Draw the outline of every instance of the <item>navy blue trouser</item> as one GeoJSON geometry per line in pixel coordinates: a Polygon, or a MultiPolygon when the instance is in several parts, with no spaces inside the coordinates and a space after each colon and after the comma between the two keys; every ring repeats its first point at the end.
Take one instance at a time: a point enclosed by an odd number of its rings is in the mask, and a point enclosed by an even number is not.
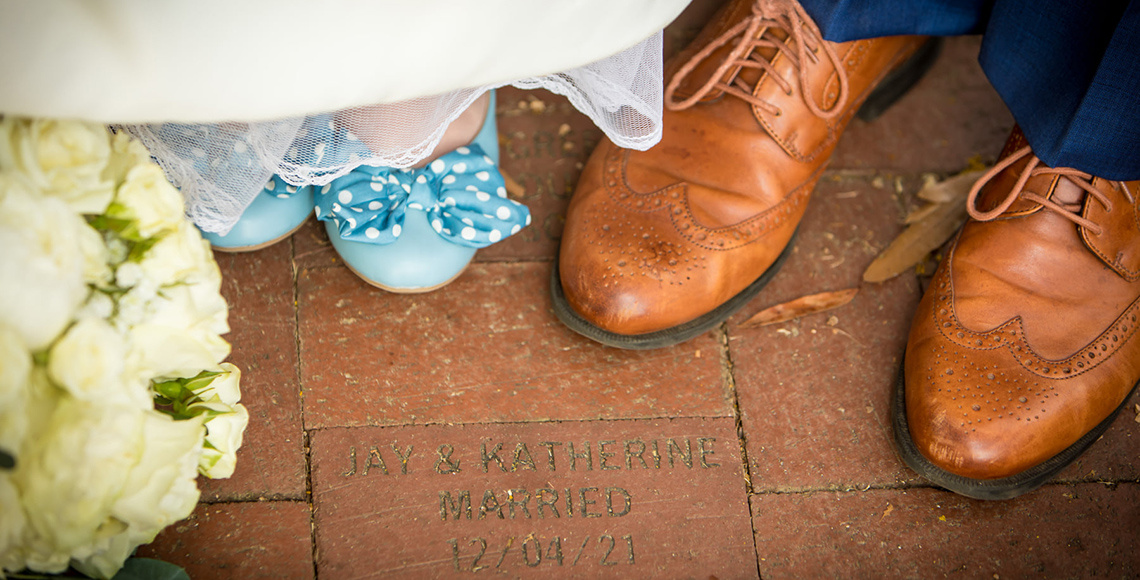
{"type": "Polygon", "coordinates": [[[1140,180],[1140,0],[800,0],[804,8],[814,18],[827,40],[838,42],[882,36],[908,34],[947,36],[980,33],[984,35],[979,61],[988,78],[1008,106],[1036,154],[1047,166],[1075,168],[1105,178],[1117,180],[1140,180]]]}

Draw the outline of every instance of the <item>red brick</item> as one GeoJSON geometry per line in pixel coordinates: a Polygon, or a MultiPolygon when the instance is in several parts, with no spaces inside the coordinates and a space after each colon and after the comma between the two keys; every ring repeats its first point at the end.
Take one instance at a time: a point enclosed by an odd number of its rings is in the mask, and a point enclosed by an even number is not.
{"type": "Polygon", "coordinates": [[[1084,454],[1056,477],[1057,481],[1076,482],[1101,482],[1140,481],[1140,411],[1140,392],[1136,392],[1126,403],[1121,413],[1101,438],[1084,454]]]}
{"type": "Polygon", "coordinates": [[[532,217],[532,224],[509,238],[480,251],[475,258],[482,261],[545,259],[556,254],[565,218],[565,211],[583,165],[596,144],[603,138],[603,134],[588,117],[576,110],[566,98],[541,90],[528,90],[506,87],[498,91],[498,115],[502,171],[524,188],[525,194],[513,198],[529,207],[532,217]]]}
{"type": "Polygon", "coordinates": [[[160,534],[152,544],[139,548],[137,556],[159,559],[182,566],[191,578],[216,580],[237,579],[312,579],[314,575],[309,505],[302,502],[279,501],[208,504],[200,504],[189,518],[170,527],[160,534]]]}
{"type": "Polygon", "coordinates": [[[757,577],[743,474],[732,418],[707,420],[697,419],[394,427],[318,430],[312,436],[314,505],[316,510],[319,576],[337,578],[362,576],[453,577],[486,566],[486,571],[516,577],[662,578],[701,577],[740,578],[757,577]],[[668,440],[689,451],[687,463],[676,449],[670,456],[668,440]],[[569,463],[571,444],[575,453],[590,453],[569,463]],[[651,453],[656,441],[660,467],[651,453]],[[470,495],[470,513],[461,498],[470,495]],[[485,554],[475,562],[484,541],[485,554]],[[543,547],[541,561],[534,545],[543,547]]]}
{"type": "Polygon", "coordinates": [[[917,478],[897,460],[891,445],[888,395],[895,379],[919,291],[914,275],[907,274],[883,284],[861,284],[862,271],[901,228],[892,189],[879,189],[859,180],[846,179],[838,182],[824,181],[809,206],[792,255],[774,281],[729,325],[730,349],[755,490],[843,488],[917,478]],[[862,289],[852,302],[837,309],[766,327],[741,329],[735,326],[758,310],[804,295],[858,286],[862,289]]]}
{"type": "Polygon", "coordinates": [[[234,476],[226,480],[200,479],[204,498],[208,500],[274,498],[304,499],[306,471],[297,376],[297,349],[290,242],[286,241],[260,251],[242,254],[215,254],[223,273],[223,293],[230,306],[229,322],[232,331],[225,337],[234,348],[228,360],[242,369],[242,402],[251,413],[234,476]]]}
{"type": "Polygon", "coordinates": [[[324,224],[314,218],[307,221],[293,236],[294,250],[294,264],[297,269],[334,267],[342,263],[328,240],[324,224]]]}
{"type": "Polygon", "coordinates": [[[602,418],[689,417],[731,416],[731,396],[721,374],[721,346],[712,333],[680,346],[656,351],[623,351],[602,346],[571,332],[554,318],[549,301],[549,263],[475,263],[449,287],[424,295],[397,295],[375,290],[342,268],[301,270],[299,284],[305,428],[426,423],[529,421],[602,418]]]}
{"type": "Polygon", "coordinates": [[[763,578],[986,578],[1135,577],[1140,574],[1140,539],[1135,526],[1140,520],[1140,485],[1124,483],[1112,489],[1095,483],[1072,486],[1051,485],[1016,499],[999,502],[981,502],[934,489],[878,490],[862,493],[771,494],[751,497],[760,570],[763,578]]]}
{"type": "Polygon", "coordinates": [[[909,172],[956,172],[966,167],[969,159],[976,156],[988,162],[994,161],[1013,125],[1012,117],[976,62],[981,37],[946,38],[942,55],[925,77],[906,95],[878,119],[870,123],[855,120],[842,138],[832,159],[832,169],[868,168],[909,172]]]}

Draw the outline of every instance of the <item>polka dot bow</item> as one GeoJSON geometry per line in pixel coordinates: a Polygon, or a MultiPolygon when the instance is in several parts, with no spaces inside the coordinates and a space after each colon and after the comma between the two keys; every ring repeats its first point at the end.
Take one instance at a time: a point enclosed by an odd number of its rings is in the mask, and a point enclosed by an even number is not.
{"type": "Polygon", "coordinates": [[[420,169],[396,169],[363,165],[318,190],[316,197],[317,217],[322,220],[333,220],[343,239],[378,244],[393,243],[401,234],[406,210],[427,212],[428,221],[439,235],[452,243],[475,248],[485,247],[517,232],[532,221],[527,207],[507,198],[504,179],[493,162],[478,145],[472,144],[447,154],[420,169]]]}

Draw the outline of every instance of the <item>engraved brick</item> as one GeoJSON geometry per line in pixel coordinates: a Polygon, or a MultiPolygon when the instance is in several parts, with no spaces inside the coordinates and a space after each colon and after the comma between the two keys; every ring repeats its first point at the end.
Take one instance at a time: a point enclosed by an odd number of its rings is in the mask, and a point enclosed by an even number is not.
{"type": "Polygon", "coordinates": [[[222,292],[228,301],[231,332],[224,337],[234,347],[228,360],[242,369],[242,402],[250,411],[250,419],[233,477],[226,480],[200,479],[204,499],[304,498],[306,473],[297,378],[297,357],[292,269],[290,264],[291,244],[287,241],[257,252],[238,254],[214,253],[223,274],[222,292]]]}
{"type": "Polygon", "coordinates": [[[1140,486],[1133,483],[1111,488],[1096,484],[1049,486],[1013,500],[998,502],[975,501],[934,489],[886,490],[852,493],[774,494],[751,497],[761,575],[767,579],[792,578],[931,578],[952,577],[975,578],[1136,577],[1140,572],[1140,537],[1135,532],[1135,523],[1140,520],[1140,486]]]}
{"type": "Polygon", "coordinates": [[[301,270],[299,284],[305,428],[450,422],[533,421],[559,419],[731,416],[731,398],[721,374],[720,347],[712,333],[671,349],[637,352],[607,348],[575,334],[556,320],[549,306],[549,263],[475,263],[455,282],[441,291],[417,295],[397,295],[373,289],[342,268],[301,270]]]}
{"type": "Polygon", "coordinates": [[[391,427],[318,430],[312,437],[313,490],[316,513],[319,576],[339,578],[360,576],[454,577],[481,570],[516,577],[664,578],[695,577],[747,578],[757,576],[745,487],[733,419],[694,419],[391,427]]]}
{"type": "Polygon", "coordinates": [[[153,543],[139,547],[138,556],[163,560],[183,567],[191,578],[227,580],[272,579],[304,580],[314,578],[309,506],[304,502],[276,501],[209,504],[200,504],[190,518],[170,526],[160,534],[153,543]]]}

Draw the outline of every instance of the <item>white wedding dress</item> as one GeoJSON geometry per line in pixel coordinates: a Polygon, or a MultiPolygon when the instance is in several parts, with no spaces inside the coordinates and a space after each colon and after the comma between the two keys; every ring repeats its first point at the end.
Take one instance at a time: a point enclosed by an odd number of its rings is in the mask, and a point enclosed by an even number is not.
{"type": "Polygon", "coordinates": [[[117,125],[141,138],[186,197],[189,215],[204,231],[227,232],[273,173],[295,185],[325,184],[364,162],[407,168],[426,157],[438,143],[449,123],[486,91],[503,85],[546,89],[565,96],[620,146],[644,150],[659,140],[661,132],[662,61],[660,32],[684,7],[689,0],[394,0],[165,0],[0,0],[0,113],[91,120],[117,125]],[[383,127],[384,144],[371,143],[373,157],[347,159],[323,150],[324,130],[313,130],[315,119],[344,122],[336,111],[377,104],[351,122],[383,127]]]}

